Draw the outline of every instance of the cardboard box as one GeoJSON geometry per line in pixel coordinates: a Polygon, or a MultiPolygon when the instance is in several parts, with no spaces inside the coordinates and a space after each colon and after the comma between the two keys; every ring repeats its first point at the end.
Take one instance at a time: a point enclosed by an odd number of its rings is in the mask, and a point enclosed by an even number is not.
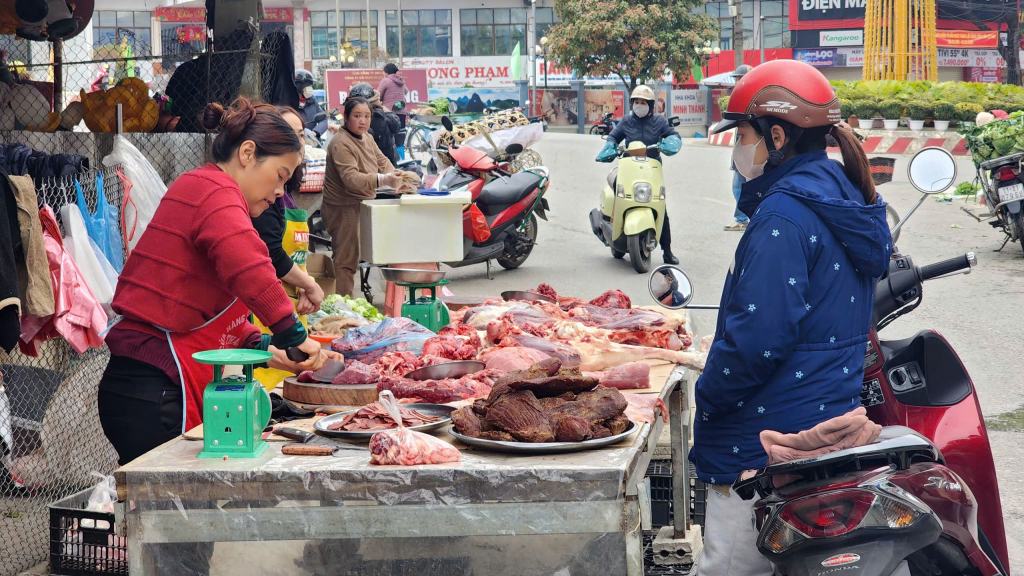
{"type": "Polygon", "coordinates": [[[306,266],[307,271],[316,281],[323,290],[326,295],[335,293],[336,289],[336,281],[332,259],[324,254],[310,253],[308,256],[306,266]]]}

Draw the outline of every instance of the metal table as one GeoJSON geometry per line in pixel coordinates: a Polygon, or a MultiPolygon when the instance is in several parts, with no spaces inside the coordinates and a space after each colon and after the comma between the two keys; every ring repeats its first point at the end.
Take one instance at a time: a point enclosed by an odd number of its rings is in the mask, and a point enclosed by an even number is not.
{"type": "MultiPolygon", "coordinates": [[[[125,509],[131,574],[198,574],[209,569],[216,574],[278,574],[285,570],[297,574],[470,574],[507,575],[643,574],[641,526],[651,513],[643,479],[664,423],[659,419],[653,424],[643,424],[627,441],[605,449],[570,454],[524,457],[463,449],[461,464],[410,467],[370,466],[365,451],[341,450],[335,457],[285,457],[273,443],[260,458],[249,460],[197,460],[201,443],[178,438],[150,452],[115,472],[125,509]],[[200,557],[198,563],[181,559],[200,557]]],[[[690,371],[677,366],[659,395],[668,401],[673,390],[689,390],[690,371]]],[[[686,402],[668,402],[677,412],[686,402]]]]}

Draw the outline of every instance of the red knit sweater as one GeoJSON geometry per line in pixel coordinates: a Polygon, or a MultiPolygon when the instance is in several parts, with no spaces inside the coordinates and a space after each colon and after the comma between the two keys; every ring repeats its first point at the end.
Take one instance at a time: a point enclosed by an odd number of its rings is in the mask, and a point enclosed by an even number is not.
{"type": "Polygon", "coordinates": [[[129,258],[119,279],[112,305],[115,311],[125,317],[107,337],[112,354],[130,356],[164,368],[165,359],[147,357],[139,333],[163,338],[154,325],[176,332],[185,332],[200,326],[227,307],[236,297],[275,333],[292,326],[292,305],[277,278],[266,247],[253,227],[246,203],[236,182],[218,167],[210,164],[181,175],[168,189],[147,229],[129,258]]]}

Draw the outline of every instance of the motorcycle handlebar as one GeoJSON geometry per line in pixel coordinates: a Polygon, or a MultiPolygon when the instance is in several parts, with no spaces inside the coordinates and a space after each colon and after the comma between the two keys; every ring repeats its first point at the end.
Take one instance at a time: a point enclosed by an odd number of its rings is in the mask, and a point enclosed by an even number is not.
{"type": "Polygon", "coordinates": [[[973,267],[978,263],[974,252],[970,252],[965,254],[935,263],[923,266],[919,268],[920,280],[925,281],[973,267]]]}

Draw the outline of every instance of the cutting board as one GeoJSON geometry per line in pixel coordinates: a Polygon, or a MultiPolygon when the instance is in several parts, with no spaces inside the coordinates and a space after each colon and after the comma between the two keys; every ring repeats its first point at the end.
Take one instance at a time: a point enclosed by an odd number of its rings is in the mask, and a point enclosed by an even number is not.
{"type": "Polygon", "coordinates": [[[284,380],[283,389],[283,396],[288,400],[302,404],[354,406],[361,406],[374,402],[378,399],[376,384],[356,385],[340,385],[298,382],[295,377],[289,377],[284,380]]]}

